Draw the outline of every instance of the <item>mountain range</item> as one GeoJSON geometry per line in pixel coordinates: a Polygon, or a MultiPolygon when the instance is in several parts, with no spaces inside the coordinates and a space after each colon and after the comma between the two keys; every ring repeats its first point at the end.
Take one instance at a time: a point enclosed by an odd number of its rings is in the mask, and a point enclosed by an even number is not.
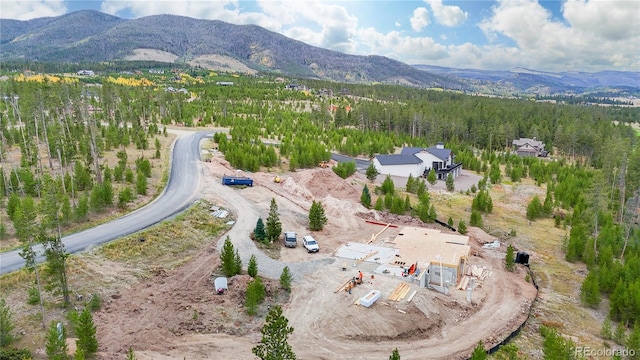
{"type": "Polygon", "coordinates": [[[386,57],[373,55],[369,56],[350,55],[309,45],[254,25],[235,25],[216,20],[203,20],[173,15],[156,15],[133,19],[125,19],[92,10],[83,10],[56,17],[39,18],[26,21],[3,19],[0,23],[0,60],[26,60],[48,62],[100,62],[118,60],[150,60],[168,62],[181,62],[217,70],[252,73],[267,71],[294,77],[324,79],[343,82],[384,83],[424,87],[439,87],[466,91],[508,94],[537,93],[582,93],[599,89],[615,89],[623,91],[640,92],[640,72],[626,72],[606,71],[598,73],[552,73],[523,69],[507,71],[495,71],[447,68],[427,65],[409,65],[386,57]]]}

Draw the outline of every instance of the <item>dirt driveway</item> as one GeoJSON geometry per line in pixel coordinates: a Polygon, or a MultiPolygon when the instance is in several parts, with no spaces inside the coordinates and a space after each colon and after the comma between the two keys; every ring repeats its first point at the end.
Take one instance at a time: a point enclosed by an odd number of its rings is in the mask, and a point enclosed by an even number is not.
{"type": "MultiPolygon", "coordinates": [[[[96,323],[101,324],[98,331],[101,358],[122,358],[129,346],[135,348],[138,359],[255,359],[250,350],[259,341],[262,318],[245,316],[242,306],[243,288],[248,280],[245,275],[232,280],[229,297],[214,296],[210,280],[212,271],[219,263],[217,250],[228,234],[246,264],[251,253],[257,255],[260,275],[277,279],[285,263],[291,268],[295,277],[294,288],[284,306],[286,316],[295,330],[289,341],[299,359],[385,359],[397,346],[403,359],[463,359],[480,340],[488,344],[499,342],[523,321],[535,294],[533,286],[524,281],[525,273],[508,273],[503,270],[504,249],[482,251],[473,235],[474,255],[468,262],[486,267],[493,272],[474,292],[471,304],[466,301],[466,292],[453,289],[449,296],[409,284],[416,294],[411,301],[387,301],[388,296],[403,279],[380,275],[371,278],[372,270],[365,262],[356,268],[365,272],[365,283],[351,292],[333,292],[346,279],[355,274],[356,269],[343,270],[332,252],[348,241],[365,242],[383,227],[364,222],[364,217],[390,221],[382,215],[364,208],[358,202],[365,179],[362,175],[346,180],[339,179],[330,169],[312,169],[281,175],[284,180],[280,185],[273,182],[273,174],[261,173],[250,174],[256,183],[252,188],[234,189],[220,185],[221,175],[235,173],[220,156],[214,156],[212,162],[203,164],[205,182],[201,190],[203,198],[232,211],[236,221],[234,227],[192,261],[175,271],[146,280],[129,290],[124,290],[103,310],[96,314],[96,323]],[[259,216],[266,218],[272,197],[276,199],[284,229],[306,234],[308,210],[313,199],[322,200],[329,220],[325,230],[313,234],[322,246],[319,254],[307,254],[301,247],[281,250],[280,260],[271,259],[258,250],[248,237],[259,216]],[[373,289],[381,290],[383,297],[369,308],[354,305],[355,301],[373,289]]],[[[399,225],[416,225],[416,221],[405,217],[393,217],[399,225]]],[[[275,292],[276,281],[267,283],[267,293],[275,292]]],[[[388,231],[382,237],[393,237],[395,232],[388,231]]]]}

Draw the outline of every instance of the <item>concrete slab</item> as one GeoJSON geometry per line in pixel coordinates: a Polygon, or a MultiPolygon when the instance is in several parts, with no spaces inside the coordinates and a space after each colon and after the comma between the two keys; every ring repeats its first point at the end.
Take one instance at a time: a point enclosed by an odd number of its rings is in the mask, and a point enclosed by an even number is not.
{"type": "Polygon", "coordinates": [[[341,258],[355,261],[363,258],[372,253],[377,251],[378,252],[368,258],[363,262],[371,262],[381,264],[385,264],[392,261],[399,250],[394,248],[360,243],[351,242],[342,246],[335,251],[335,256],[341,258]]]}

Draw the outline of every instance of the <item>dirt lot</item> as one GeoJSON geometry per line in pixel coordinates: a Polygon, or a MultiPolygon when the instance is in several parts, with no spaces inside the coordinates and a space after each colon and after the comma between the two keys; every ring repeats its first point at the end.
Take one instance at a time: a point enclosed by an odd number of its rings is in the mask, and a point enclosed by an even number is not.
{"type": "MultiPolygon", "coordinates": [[[[473,253],[469,263],[485,266],[494,273],[473,294],[473,304],[466,303],[466,292],[452,289],[450,297],[409,283],[417,293],[411,301],[389,302],[387,298],[402,279],[378,275],[373,279],[366,263],[345,272],[340,269],[341,260],[335,260],[333,253],[339,246],[349,241],[365,242],[383,227],[366,223],[365,217],[401,225],[420,225],[418,221],[401,216],[383,216],[361,206],[358,202],[365,177],[358,175],[344,182],[329,169],[313,169],[280,175],[285,180],[280,184],[273,183],[274,174],[262,173],[250,174],[256,183],[253,188],[235,189],[222,186],[219,179],[224,174],[236,174],[218,153],[210,163],[203,163],[205,183],[202,188],[203,198],[232,211],[236,225],[216,243],[212,244],[190,262],[174,271],[164,272],[130,287],[124,287],[112,294],[101,311],[95,314],[100,346],[100,359],[121,359],[131,346],[139,359],[209,359],[213,358],[255,359],[250,350],[259,340],[263,316],[250,317],[245,315],[242,305],[248,275],[231,279],[229,292],[221,296],[213,295],[212,270],[219,261],[216,249],[227,234],[240,251],[244,265],[251,254],[257,254],[260,274],[276,279],[285,263],[293,270],[296,281],[289,297],[277,290],[277,281],[267,281],[267,303],[284,303],[285,315],[295,329],[289,341],[299,359],[385,359],[397,346],[403,359],[464,359],[479,340],[492,344],[500,341],[523,321],[535,294],[533,286],[524,281],[524,273],[506,273],[503,269],[504,248],[483,251],[478,244],[490,238],[479,229],[471,229],[473,253]],[[306,234],[308,210],[313,199],[322,200],[329,220],[325,230],[313,234],[322,247],[319,254],[307,254],[301,247],[281,250],[279,261],[270,259],[259,252],[247,237],[259,216],[266,217],[272,197],[276,199],[284,229],[306,234]],[[347,278],[354,275],[357,270],[365,271],[365,282],[351,293],[333,291],[347,278]],[[382,298],[369,308],[353,305],[354,301],[373,289],[382,291],[382,298]]],[[[392,238],[395,231],[387,230],[380,236],[392,238]]],[[[263,307],[258,315],[263,315],[267,309],[263,307]]]]}

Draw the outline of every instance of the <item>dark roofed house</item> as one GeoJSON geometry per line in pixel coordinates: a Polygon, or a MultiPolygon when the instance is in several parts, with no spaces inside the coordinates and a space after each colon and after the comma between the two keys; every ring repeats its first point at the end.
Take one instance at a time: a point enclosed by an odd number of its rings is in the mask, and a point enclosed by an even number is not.
{"type": "Polygon", "coordinates": [[[450,149],[445,149],[444,144],[439,142],[436,146],[427,148],[413,147],[406,147],[401,150],[400,154],[384,155],[379,155],[374,158],[373,163],[377,170],[381,174],[406,177],[410,174],[414,177],[425,176],[432,169],[436,170],[437,179],[444,180],[450,174],[455,178],[460,175],[461,168],[461,164],[456,164],[455,159],[450,149]]]}
{"type": "Polygon", "coordinates": [[[512,144],[516,152],[520,156],[538,156],[542,157],[548,155],[548,151],[545,150],[545,144],[535,138],[521,138],[517,140],[513,140],[512,144]]]}

